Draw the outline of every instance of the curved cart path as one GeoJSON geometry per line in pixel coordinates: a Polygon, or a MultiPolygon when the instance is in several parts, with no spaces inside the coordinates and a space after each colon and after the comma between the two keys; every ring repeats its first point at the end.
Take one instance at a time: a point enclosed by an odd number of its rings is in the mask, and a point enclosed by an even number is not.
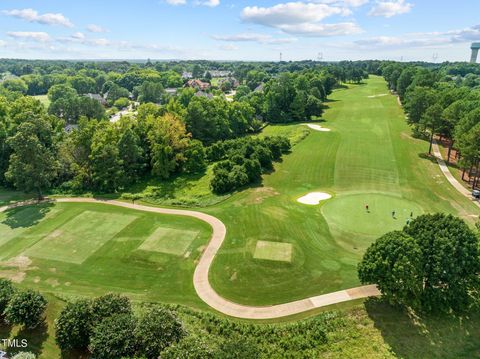
{"type": "Polygon", "coordinates": [[[459,192],[474,202],[478,206],[480,207],[480,203],[472,198],[471,191],[466,188],[453,176],[444,160],[439,148],[437,141],[434,140],[432,146],[433,152],[439,166],[442,172],[450,184],[459,192]]]}
{"type": "MultiPolygon", "coordinates": [[[[221,297],[212,287],[209,281],[209,269],[226,236],[226,227],[218,218],[201,212],[177,209],[161,208],[139,205],[113,200],[102,200],[90,198],[58,198],[55,202],[63,202],[76,203],[80,202],[91,203],[101,203],[143,211],[157,213],[192,217],[208,223],[213,228],[212,237],[201,257],[196,267],[193,278],[194,287],[199,297],[208,305],[221,313],[238,318],[249,319],[270,319],[288,316],[308,311],[317,308],[357,299],[381,295],[375,285],[368,285],[330,293],[281,304],[269,306],[251,306],[238,304],[221,297]]],[[[8,206],[0,207],[0,212],[14,207],[39,203],[36,201],[26,201],[8,206]]]]}

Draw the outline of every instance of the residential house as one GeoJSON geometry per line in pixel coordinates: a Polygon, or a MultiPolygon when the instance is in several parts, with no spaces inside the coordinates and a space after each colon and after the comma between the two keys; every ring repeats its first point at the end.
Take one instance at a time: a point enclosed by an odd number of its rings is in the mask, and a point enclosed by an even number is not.
{"type": "Polygon", "coordinates": [[[88,93],[83,96],[89,97],[91,99],[97,100],[98,102],[104,106],[108,105],[106,100],[102,95],[98,94],[96,94],[88,93]]]}
{"type": "Polygon", "coordinates": [[[189,87],[197,89],[202,91],[206,90],[210,88],[210,84],[197,79],[188,80],[186,86],[189,87]]]}
{"type": "Polygon", "coordinates": [[[182,78],[185,79],[192,79],[193,77],[193,76],[192,72],[188,72],[184,71],[182,74],[182,78]]]}

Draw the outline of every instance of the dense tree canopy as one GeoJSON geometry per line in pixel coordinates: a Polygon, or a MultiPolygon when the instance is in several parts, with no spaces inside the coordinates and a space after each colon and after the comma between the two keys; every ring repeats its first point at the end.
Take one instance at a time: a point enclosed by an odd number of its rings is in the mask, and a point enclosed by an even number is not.
{"type": "Polygon", "coordinates": [[[392,232],[383,236],[370,246],[359,265],[359,276],[362,283],[377,283],[384,296],[391,301],[403,304],[426,311],[436,311],[463,310],[467,308],[480,288],[479,276],[480,272],[479,243],[478,236],[460,219],[450,215],[438,214],[419,216],[405,227],[402,232],[392,232]]]}

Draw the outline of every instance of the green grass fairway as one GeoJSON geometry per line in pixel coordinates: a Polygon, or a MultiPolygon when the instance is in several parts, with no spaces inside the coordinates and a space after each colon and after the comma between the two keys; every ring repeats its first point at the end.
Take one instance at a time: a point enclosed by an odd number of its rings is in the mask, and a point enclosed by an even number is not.
{"type": "Polygon", "coordinates": [[[385,233],[385,231],[400,230],[405,226],[413,212],[413,218],[425,212],[417,203],[386,194],[374,193],[363,193],[361,194],[355,194],[339,196],[328,202],[322,207],[322,213],[326,219],[331,229],[349,233],[355,235],[373,236],[377,237],[385,233]],[[368,213],[365,207],[368,203],[369,209],[368,213]],[[395,211],[395,217],[392,217],[392,211],[395,211]]]}
{"type": "Polygon", "coordinates": [[[138,211],[104,204],[86,203],[57,203],[31,206],[9,210],[0,214],[0,273],[7,277],[14,276],[21,280],[20,286],[37,290],[67,298],[102,295],[108,292],[117,292],[125,294],[135,300],[154,302],[179,303],[199,308],[207,307],[196,295],[192,280],[194,269],[201,252],[211,235],[211,229],[208,224],[192,218],[138,211]],[[191,255],[179,257],[159,252],[143,251],[137,249],[159,228],[166,231],[168,239],[175,240],[178,233],[188,239],[188,250],[191,255]]]}
{"type": "Polygon", "coordinates": [[[258,241],[255,248],[254,257],[256,259],[275,261],[286,262],[290,263],[292,259],[292,245],[289,243],[274,242],[264,241],[258,241]]]}
{"type": "Polygon", "coordinates": [[[53,260],[71,263],[81,264],[97,251],[101,247],[114,236],[138,217],[133,215],[104,213],[92,211],[85,211],[57,228],[46,236],[40,241],[25,251],[25,255],[33,257],[53,260]]]}
{"type": "Polygon", "coordinates": [[[168,228],[157,228],[145,241],[139,248],[141,250],[158,252],[180,256],[182,256],[186,254],[188,248],[198,235],[198,231],[179,230],[168,228]]]}
{"type": "Polygon", "coordinates": [[[413,209],[415,216],[423,212],[439,212],[450,213],[461,217],[473,225],[478,208],[454,189],[443,176],[436,162],[426,159],[424,155],[428,150],[428,143],[411,137],[411,131],[405,121],[405,116],[394,95],[368,97],[389,92],[385,80],[372,75],[365,83],[334,91],[320,125],[333,130],[329,133],[310,130],[302,124],[270,125],[264,129],[262,136],[280,134],[303,139],[294,146],[291,154],[285,156],[282,162],[275,165],[275,173],[264,176],[263,187],[250,188],[205,211],[220,218],[227,226],[227,237],[209,272],[212,285],[221,295],[233,301],[253,305],[271,305],[331,292],[359,285],[357,265],[367,247],[379,236],[393,229],[401,228],[413,209]],[[291,243],[295,251],[291,264],[255,259],[251,254],[257,240],[291,243]],[[313,206],[302,205],[296,199],[310,192],[325,192],[335,194],[333,198],[313,206]],[[371,212],[368,216],[364,211],[365,201],[370,205],[371,212]],[[397,210],[397,221],[391,218],[391,210],[397,210]],[[301,134],[304,130],[311,131],[307,138],[301,134]]]}

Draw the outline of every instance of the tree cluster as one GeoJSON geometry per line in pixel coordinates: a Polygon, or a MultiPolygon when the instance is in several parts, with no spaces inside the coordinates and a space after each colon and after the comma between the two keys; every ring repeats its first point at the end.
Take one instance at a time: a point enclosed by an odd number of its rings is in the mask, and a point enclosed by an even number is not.
{"type": "Polygon", "coordinates": [[[134,315],[129,298],[114,294],[109,294],[90,300],[80,300],[68,303],[60,314],[55,323],[56,341],[62,351],[66,352],[74,350],[88,350],[94,358],[105,359],[115,359],[123,357],[131,357],[136,355],[140,357],[155,359],[168,347],[177,342],[187,334],[174,312],[155,306],[143,311],[140,315],[134,315]]]}
{"type": "Polygon", "coordinates": [[[259,182],[263,172],[273,170],[273,162],[281,159],[282,155],[288,153],[291,147],[289,140],[281,136],[275,136],[273,137],[266,137],[262,139],[250,137],[218,142],[207,148],[207,158],[212,162],[216,162],[213,168],[213,177],[211,181],[211,188],[214,193],[222,194],[233,191],[246,185],[259,182]]]}
{"type": "Polygon", "coordinates": [[[480,119],[480,85],[471,79],[478,77],[478,66],[473,66],[469,64],[455,65],[448,65],[438,68],[430,68],[394,63],[384,66],[383,73],[391,89],[397,92],[403,104],[408,117],[408,121],[414,128],[414,132],[418,135],[427,134],[430,139],[430,153],[432,148],[432,143],[435,135],[446,138],[449,144],[448,161],[453,147],[458,150],[461,156],[459,161],[464,170],[463,177],[468,170],[469,178],[473,178],[472,186],[476,188],[480,175],[480,153],[479,149],[480,119]]]}
{"type": "Polygon", "coordinates": [[[33,329],[40,325],[44,320],[44,313],[47,306],[47,300],[39,293],[31,290],[21,291],[14,287],[11,281],[4,279],[0,279],[0,318],[3,318],[7,323],[15,325],[22,325],[29,329],[33,329]]]}
{"type": "Polygon", "coordinates": [[[391,302],[408,306],[418,310],[434,312],[462,311],[468,309],[471,304],[478,300],[478,295],[480,287],[480,258],[478,234],[471,230],[464,221],[451,215],[437,214],[428,214],[416,218],[401,231],[390,232],[381,237],[368,248],[358,268],[359,277],[362,283],[376,283],[385,298],[391,302]]]}

